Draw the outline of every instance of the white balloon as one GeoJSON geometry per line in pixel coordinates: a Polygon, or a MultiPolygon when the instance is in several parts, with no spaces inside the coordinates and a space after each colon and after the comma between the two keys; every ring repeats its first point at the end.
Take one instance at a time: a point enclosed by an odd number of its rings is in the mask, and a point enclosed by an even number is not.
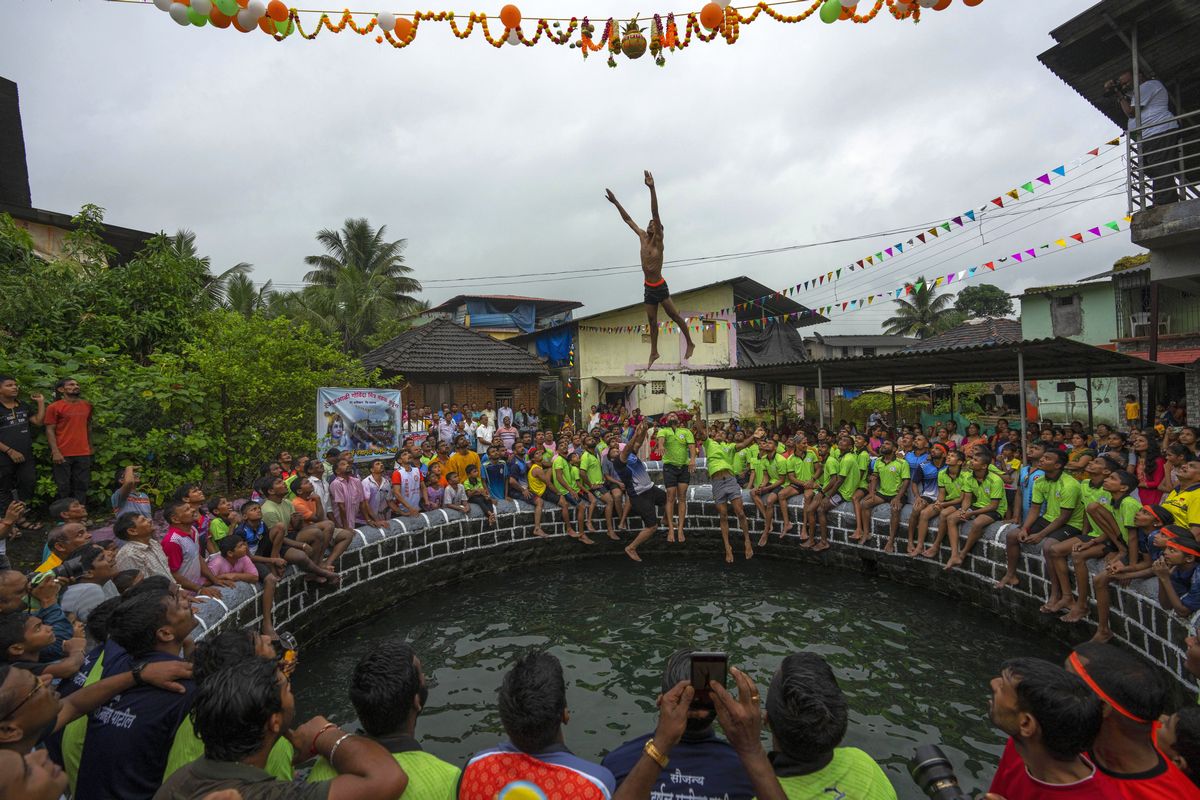
{"type": "Polygon", "coordinates": [[[730,5],[730,0],[714,0],[720,7],[725,8],[730,5]]]}
{"type": "Polygon", "coordinates": [[[191,6],[192,10],[201,15],[207,17],[210,13],[212,9],[212,0],[191,0],[191,6]]]}
{"type": "Polygon", "coordinates": [[[253,22],[256,24],[258,20],[266,14],[266,3],[261,0],[250,0],[245,10],[253,12],[253,22]]]}
{"type": "Polygon", "coordinates": [[[242,28],[250,30],[256,26],[260,17],[253,8],[248,7],[240,10],[237,14],[237,19],[238,23],[242,28]]]}
{"type": "Polygon", "coordinates": [[[917,0],[918,4],[922,7],[929,8],[937,4],[938,0],[917,0]]]}
{"type": "Polygon", "coordinates": [[[857,5],[860,0],[841,0],[841,5],[845,8],[851,8],[857,5]]]}
{"type": "Polygon", "coordinates": [[[382,31],[393,31],[396,23],[396,17],[394,13],[385,11],[378,12],[376,19],[379,27],[382,31]]]}
{"type": "Polygon", "coordinates": [[[507,38],[507,43],[511,45],[516,45],[520,44],[520,40],[516,30],[512,30],[507,38]]]}
{"type": "Polygon", "coordinates": [[[187,15],[188,7],[178,2],[171,4],[169,11],[171,18],[181,26],[186,26],[191,25],[187,15]]]}
{"type": "Polygon", "coordinates": [[[154,0],[154,4],[160,11],[169,12],[170,8],[173,3],[173,0],[154,0]]]}

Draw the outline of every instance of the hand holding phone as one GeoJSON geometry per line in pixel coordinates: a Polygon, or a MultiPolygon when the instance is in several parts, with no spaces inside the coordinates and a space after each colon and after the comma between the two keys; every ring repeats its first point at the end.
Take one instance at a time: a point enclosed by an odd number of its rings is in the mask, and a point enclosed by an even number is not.
{"type": "Polygon", "coordinates": [[[728,661],[726,652],[696,652],[691,655],[690,664],[691,682],[695,693],[691,707],[711,709],[715,707],[710,686],[710,681],[715,681],[722,686],[727,686],[728,661]]]}

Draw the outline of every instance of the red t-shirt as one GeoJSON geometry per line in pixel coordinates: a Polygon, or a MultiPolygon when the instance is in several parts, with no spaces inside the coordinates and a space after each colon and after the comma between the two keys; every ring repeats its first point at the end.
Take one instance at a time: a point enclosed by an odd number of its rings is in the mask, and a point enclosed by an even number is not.
{"type": "Polygon", "coordinates": [[[1157,767],[1144,773],[1124,775],[1100,770],[1105,775],[1112,779],[1122,798],[1126,800],[1195,800],[1200,797],[1200,790],[1175,764],[1160,755],[1160,762],[1157,767]]]}
{"type": "Polygon", "coordinates": [[[88,423],[92,414],[92,405],[86,401],[69,402],[64,400],[53,401],[47,408],[44,421],[45,425],[54,425],[58,450],[66,457],[91,455],[92,452],[88,435],[88,423]]]}
{"type": "Polygon", "coordinates": [[[1011,738],[1007,742],[989,791],[1009,800],[1028,800],[1078,798],[1082,800],[1122,800],[1122,794],[1116,787],[1116,782],[1094,767],[1092,776],[1071,784],[1046,784],[1030,776],[1011,738]]]}

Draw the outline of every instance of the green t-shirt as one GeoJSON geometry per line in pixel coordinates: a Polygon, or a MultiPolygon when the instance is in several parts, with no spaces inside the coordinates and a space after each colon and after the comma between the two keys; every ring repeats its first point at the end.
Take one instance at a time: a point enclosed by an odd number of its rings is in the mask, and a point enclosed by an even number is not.
{"type": "Polygon", "coordinates": [[[1094,538],[1102,536],[1103,532],[1096,526],[1095,519],[1086,511],[1087,507],[1093,503],[1098,503],[1107,506],[1111,512],[1111,495],[1100,486],[1092,486],[1090,479],[1080,482],[1080,499],[1089,523],[1088,535],[1094,538]]]}
{"type": "Polygon", "coordinates": [[[971,493],[973,499],[972,504],[972,509],[980,509],[986,507],[993,501],[998,501],[998,505],[991,515],[1000,518],[1007,512],[1007,502],[1004,483],[1001,477],[988,470],[983,480],[979,481],[975,476],[973,471],[964,470],[960,477],[962,491],[971,493]]]}
{"type": "Polygon", "coordinates": [[[831,454],[825,460],[821,476],[818,480],[820,488],[825,489],[833,476],[839,474],[840,463],[838,458],[831,454]]]}
{"type": "Polygon", "coordinates": [[[766,466],[770,484],[774,484],[785,480],[790,471],[790,459],[777,452],[774,456],[766,461],[766,466]]]}
{"type": "Polygon", "coordinates": [[[291,517],[294,512],[293,504],[285,498],[279,504],[269,500],[265,500],[261,503],[262,515],[268,530],[281,522],[286,530],[290,528],[291,517]]]}
{"type": "MultiPolygon", "coordinates": [[[[459,768],[421,750],[393,753],[394,758],[408,776],[408,783],[403,796],[404,800],[455,800],[460,773],[459,768]]],[[[324,758],[318,758],[307,778],[308,782],[316,782],[334,779],[338,774],[324,758]]]]}
{"type": "Polygon", "coordinates": [[[961,481],[964,475],[969,474],[968,471],[960,469],[959,475],[955,478],[950,476],[948,469],[944,468],[938,472],[938,487],[944,490],[944,501],[955,501],[960,499],[962,495],[961,481]]]}
{"type": "Polygon", "coordinates": [[[663,463],[678,466],[687,466],[690,462],[689,445],[694,445],[695,441],[693,434],[689,429],[680,426],[675,428],[666,427],[658,429],[656,435],[662,444],[663,450],[663,463]]]}
{"type": "MultiPolygon", "coordinates": [[[[186,715],[177,729],[172,743],[163,777],[164,781],[180,768],[204,756],[203,743],[195,733],[190,715],[186,715]]],[[[293,778],[293,766],[294,748],[286,738],[281,737],[272,748],[268,756],[265,771],[280,781],[290,782],[293,778]]]]}
{"type": "Polygon", "coordinates": [[[801,483],[812,481],[814,473],[815,455],[811,450],[807,450],[803,455],[793,454],[790,459],[790,471],[795,476],[795,480],[801,483]]]}
{"type": "MultiPolygon", "coordinates": [[[[60,748],[63,760],[64,767],[69,779],[70,793],[73,796],[85,741],[89,717],[85,715],[69,723],[63,730],[60,748]]],[[[85,679],[84,687],[92,685],[102,678],[104,659],[104,654],[102,650],[85,679]]]]}
{"type": "Polygon", "coordinates": [[[603,485],[603,476],[601,463],[598,456],[591,452],[585,450],[581,455],[580,464],[580,469],[587,477],[589,484],[594,487],[598,487],[603,485]]]}
{"type": "Polygon", "coordinates": [[[1138,500],[1128,494],[1120,502],[1114,511],[1114,516],[1123,540],[1128,541],[1130,531],[1136,528],[1134,521],[1136,513],[1141,509],[1142,505],[1138,500]]]}
{"type": "MultiPolygon", "coordinates": [[[[748,468],[750,459],[749,452],[749,448],[744,448],[739,450],[735,449],[732,455],[732,471],[737,476],[743,476],[748,468]]],[[[710,476],[712,471],[710,467],[710,476]]]]}
{"type": "Polygon", "coordinates": [[[759,458],[756,454],[749,458],[749,466],[753,476],[751,484],[751,488],[757,488],[762,485],[766,471],[767,465],[767,459],[759,458]]]}
{"type": "Polygon", "coordinates": [[[1073,510],[1066,524],[1078,531],[1081,530],[1084,513],[1079,482],[1064,471],[1056,481],[1052,481],[1045,476],[1038,478],[1034,485],[1032,502],[1036,505],[1045,502],[1045,511],[1042,517],[1049,523],[1054,522],[1065,509],[1073,510]]]}
{"type": "Polygon", "coordinates": [[[874,470],[878,480],[878,493],[893,498],[898,492],[903,481],[910,479],[910,468],[906,458],[894,457],[890,463],[878,458],[875,463],[874,470]]]}
{"type": "Polygon", "coordinates": [[[561,470],[563,481],[569,484],[571,480],[571,470],[570,465],[566,459],[560,455],[555,455],[552,460],[551,467],[552,481],[554,489],[560,494],[567,494],[573,491],[568,485],[559,480],[559,471],[561,470]]]}
{"type": "Polygon", "coordinates": [[[720,443],[711,437],[707,437],[703,444],[706,461],[706,468],[710,477],[715,473],[726,471],[733,471],[736,458],[733,444],[725,443],[720,443]]]}
{"type": "Polygon", "coordinates": [[[897,794],[883,771],[874,760],[862,750],[850,747],[835,749],[831,762],[819,771],[803,775],[779,777],[779,782],[788,800],[823,800],[827,798],[844,798],[848,800],[896,800],[897,794]]]}
{"type": "Polygon", "coordinates": [[[462,482],[462,487],[469,493],[473,491],[482,490],[485,488],[481,479],[468,479],[462,482]]]}
{"type": "Polygon", "coordinates": [[[209,525],[209,531],[210,539],[214,542],[218,542],[226,536],[230,532],[230,527],[225,521],[218,517],[213,517],[209,525]]]}
{"type": "Polygon", "coordinates": [[[847,453],[845,457],[840,459],[839,472],[843,479],[838,491],[844,500],[851,500],[855,491],[862,487],[862,474],[858,459],[854,454],[847,453]]]}
{"type": "Polygon", "coordinates": [[[839,447],[835,444],[831,444],[829,451],[830,455],[840,460],[842,456],[842,452],[839,447]]]}
{"type": "Polygon", "coordinates": [[[869,450],[864,448],[864,449],[856,452],[855,457],[858,462],[860,473],[865,476],[869,474],[871,463],[871,454],[869,450]]]}

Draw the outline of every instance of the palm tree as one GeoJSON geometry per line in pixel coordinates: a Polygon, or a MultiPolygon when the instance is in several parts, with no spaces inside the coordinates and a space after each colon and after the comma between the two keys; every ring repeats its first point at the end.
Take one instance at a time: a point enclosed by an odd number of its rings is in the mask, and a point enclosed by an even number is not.
{"type": "Polygon", "coordinates": [[[181,229],[168,239],[168,243],[175,256],[183,260],[193,260],[203,271],[202,286],[196,300],[204,308],[210,310],[222,307],[228,307],[228,287],[234,276],[245,276],[253,270],[253,266],[243,261],[214,276],[211,272],[211,259],[207,256],[200,256],[196,247],[196,234],[188,229],[181,229]]]}
{"type": "Polygon", "coordinates": [[[345,352],[361,353],[369,349],[369,340],[392,320],[412,313],[420,302],[413,295],[421,290],[421,284],[410,276],[412,269],[405,264],[402,251],[406,244],[404,239],[389,242],[384,239],[386,225],[374,230],[365,218],[346,220],[341,230],[322,229],[316,237],[327,252],[306,257],[305,263],[314,268],[303,277],[309,285],[280,303],[280,307],[287,307],[289,315],[337,338],[345,352]]]}
{"type": "Polygon", "coordinates": [[[953,307],[953,297],[949,294],[936,294],[932,284],[922,276],[912,283],[906,285],[909,294],[907,299],[898,299],[894,301],[897,307],[896,314],[883,322],[884,333],[894,335],[915,336],[920,339],[926,339],[942,332],[952,325],[957,317],[953,307]]]}
{"type": "Polygon", "coordinates": [[[366,218],[346,219],[341,230],[322,229],[316,237],[327,253],[305,257],[305,263],[314,268],[303,277],[306,282],[314,285],[332,287],[350,271],[364,275],[378,276],[391,284],[391,293],[398,308],[414,299],[411,295],[421,291],[420,282],[410,277],[412,269],[405,264],[402,252],[407,243],[406,238],[389,242],[384,239],[386,225],[373,230],[366,218]]]}
{"type": "Polygon", "coordinates": [[[248,275],[239,273],[231,276],[225,287],[225,301],[222,306],[246,317],[250,317],[257,313],[266,313],[271,306],[272,300],[275,293],[272,287],[272,281],[268,280],[257,288],[248,275]]]}

